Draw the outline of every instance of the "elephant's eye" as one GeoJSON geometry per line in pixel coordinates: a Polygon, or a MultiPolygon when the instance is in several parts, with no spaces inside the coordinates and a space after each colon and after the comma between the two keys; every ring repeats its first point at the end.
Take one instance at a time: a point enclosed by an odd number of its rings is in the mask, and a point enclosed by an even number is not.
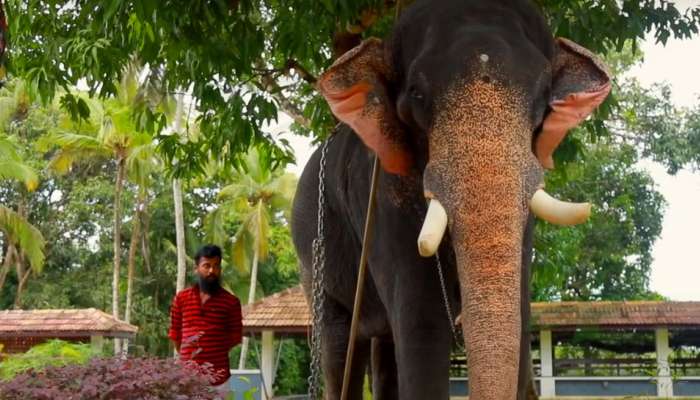
{"type": "Polygon", "coordinates": [[[424,96],[423,95],[418,89],[417,87],[413,86],[409,88],[409,94],[411,98],[418,100],[423,100],[424,96]]]}

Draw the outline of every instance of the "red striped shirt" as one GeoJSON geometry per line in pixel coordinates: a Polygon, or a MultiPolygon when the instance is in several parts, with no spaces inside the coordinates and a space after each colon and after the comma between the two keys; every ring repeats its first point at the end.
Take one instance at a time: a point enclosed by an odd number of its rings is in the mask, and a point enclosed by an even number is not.
{"type": "Polygon", "coordinates": [[[237,297],[222,288],[213,295],[202,305],[200,298],[200,291],[198,285],[180,291],[175,297],[171,307],[171,323],[168,335],[172,340],[181,343],[180,356],[181,360],[192,360],[199,364],[208,363],[212,364],[213,368],[221,376],[211,384],[216,385],[223,383],[230,377],[228,352],[234,346],[241,342],[242,330],[242,318],[240,302],[237,297]]]}

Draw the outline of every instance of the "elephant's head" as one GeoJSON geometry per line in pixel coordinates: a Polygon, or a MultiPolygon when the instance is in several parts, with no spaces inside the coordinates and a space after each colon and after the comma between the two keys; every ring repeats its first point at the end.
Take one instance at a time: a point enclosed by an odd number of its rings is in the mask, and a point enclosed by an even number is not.
{"type": "MultiPolygon", "coordinates": [[[[534,214],[559,223],[574,223],[586,212],[585,207],[566,206],[538,192],[543,185],[543,169],[552,167],[552,154],[569,129],[581,122],[604,100],[610,89],[610,78],[603,64],[587,50],[566,39],[553,40],[540,15],[529,5],[516,1],[506,7],[503,1],[484,2],[464,1],[419,1],[402,16],[389,42],[371,38],[343,56],[319,79],[319,87],[337,117],[349,125],[378,156],[385,171],[396,174],[422,176],[425,197],[432,200],[428,215],[446,216],[458,265],[465,323],[463,327],[468,349],[470,399],[515,399],[519,355],[521,255],[524,231],[533,195],[547,203],[543,209],[532,203],[534,214]]],[[[420,253],[427,255],[434,253],[445,229],[439,222],[425,221],[420,253]]]]}

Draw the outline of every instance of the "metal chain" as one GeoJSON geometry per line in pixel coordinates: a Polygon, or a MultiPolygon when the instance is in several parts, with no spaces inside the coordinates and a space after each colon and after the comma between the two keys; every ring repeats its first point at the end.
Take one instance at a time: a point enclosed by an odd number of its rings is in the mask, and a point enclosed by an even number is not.
{"type": "Polygon", "coordinates": [[[323,316],[323,304],[325,300],[325,293],[323,289],[323,284],[325,277],[325,229],[324,225],[325,213],[325,177],[326,157],[329,145],[333,136],[325,142],[322,150],[319,169],[317,238],[313,240],[312,247],[313,254],[312,273],[312,316],[313,322],[311,340],[311,352],[310,375],[308,379],[309,393],[309,398],[315,400],[320,398],[321,392],[320,378],[321,376],[321,335],[323,316]]]}
{"type": "Polygon", "coordinates": [[[461,337],[456,327],[455,321],[449,301],[444,277],[442,265],[439,256],[439,252],[436,252],[435,256],[437,263],[437,268],[439,276],[443,298],[444,303],[449,322],[450,327],[456,344],[459,348],[463,347],[461,337]]]}

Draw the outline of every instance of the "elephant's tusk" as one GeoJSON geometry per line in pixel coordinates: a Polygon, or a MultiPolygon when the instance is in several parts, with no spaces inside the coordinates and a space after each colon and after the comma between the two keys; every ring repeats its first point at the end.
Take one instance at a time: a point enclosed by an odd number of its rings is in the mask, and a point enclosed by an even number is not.
{"type": "Polygon", "coordinates": [[[429,257],[435,254],[441,242],[445,232],[447,224],[447,215],[445,210],[438,200],[431,198],[427,213],[420,233],[418,239],[418,246],[419,254],[424,257],[429,257]]]}
{"type": "Polygon", "coordinates": [[[591,203],[574,203],[561,201],[552,197],[543,190],[539,188],[534,194],[530,202],[530,208],[536,216],[548,222],[559,225],[575,225],[585,222],[590,215],[591,207],[591,203]]]}

